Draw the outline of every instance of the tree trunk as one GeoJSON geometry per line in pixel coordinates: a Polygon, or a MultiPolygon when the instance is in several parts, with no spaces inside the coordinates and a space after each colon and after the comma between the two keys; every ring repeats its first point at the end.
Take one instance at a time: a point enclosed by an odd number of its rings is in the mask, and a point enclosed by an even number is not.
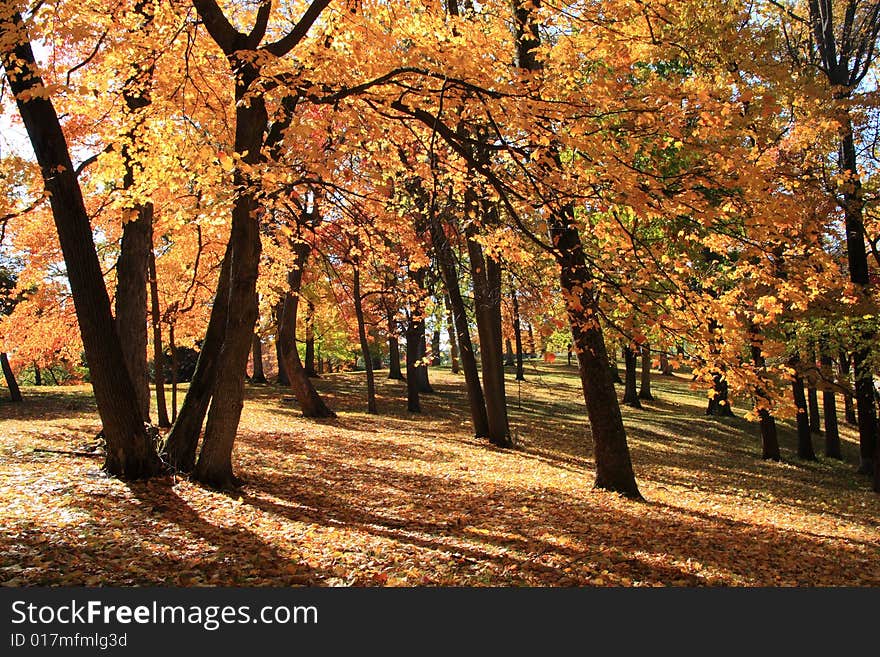
{"type": "Polygon", "coordinates": [[[707,416],[724,417],[733,417],[733,413],[732,408],[729,402],[729,385],[723,372],[716,370],[713,375],[713,395],[708,401],[706,413],[707,416]]]}
{"type": "Polygon", "coordinates": [[[301,361],[296,344],[296,329],[299,295],[303,274],[310,251],[310,246],[302,241],[294,245],[294,264],[288,275],[288,289],[285,295],[278,330],[278,341],[281,346],[281,358],[279,369],[283,368],[290,382],[290,386],[305,417],[318,418],[327,418],[337,416],[324,402],[307,375],[301,361]]]}
{"type": "Polygon", "coordinates": [[[639,400],[652,401],[654,400],[651,390],[651,369],[652,361],[650,347],[647,343],[641,346],[641,354],[642,355],[640,389],[638,395],[639,400]]]}
{"type": "Polygon", "coordinates": [[[527,326],[528,339],[529,349],[528,354],[530,358],[535,358],[536,354],[536,348],[532,324],[530,322],[527,326]]]}
{"type": "Polygon", "coordinates": [[[578,232],[574,226],[573,208],[567,207],[563,216],[554,216],[551,225],[551,233],[560,270],[560,279],[575,348],[578,358],[581,382],[593,438],[596,467],[595,487],[618,492],[630,498],[642,499],[634,475],[618,400],[610,374],[609,360],[599,319],[598,304],[592,293],[592,277],[585,260],[578,232]]]}
{"type": "Polygon", "coordinates": [[[464,374],[470,412],[475,437],[485,437],[489,435],[489,430],[484,397],[469,329],[466,310],[459,283],[454,254],[437,212],[430,212],[429,217],[429,226],[432,246],[439,265],[440,273],[447,291],[448,307],[454,324],[462,370],[464,374]]]}
{"type": "MultiPolygon", "coordinates": [[[[429,381],[428,361],[428,355],[426,333],[426,326],[424,318],[417,325],[418,334],[417,339],[418,354],[417,361],[419,364],[416,368],[416,382],[420,393],[429,394],[435,393],[429,381]]],[[[417,312],[423,316],[424,310],[419,301],[417,308],[417,312]]]]}
{"type": "Polygon", "coordinates": [[[259,333],[255,332],[253,336],[252,348],[253,374],[251,380],[255,383],[265,384],[267,382],[264,371],[262,351],[262,341],[259,333]]]}
{"type": "Polygon", "coordinates": [[[439,328],[435,328],[432,334],[431,351],[431,366],[439,366],[441,363],[440,351],[441,335],[439,328]]]}
{"type": "MultiPolygon", "coordinates": [[[[826,387],[823,391],[823,410],[825,430],[825,456],[837,459],[842,459],[841,443],[839,435],[836,401],[834,392],[826,387]]],[[[820,362],[824,378],[830,382],[834,380],[832,358],[823,352],[820,357],[820,362]]]]}
{"type": "Polygon", "coordinates": [[[514,289],[512,295],[513,317],[513,323],[514,337],[516,352],[516,373],[515,380],[520,381],[524,381],[523,353],[523,347],[521,325],[518,296],[514,289]]]}
{"type": "MultiPolygon", "coordinates": [[[[838,365],[841,379],[847,387],[851,386],[853,382],[850,373],[850,357],[842,350],[839,354],[839,360],[838,365]]],[[[857,426],[858,423],[853,397],[850,393],[844,393],[845,422],[852,426],[857,426]]]]}
{"type": "Polygon", "coordinates": [[[35,384],[38,387],[42,385],[41,369],[36,361],[34,361],[33,366],[34,370],[35,384]]]}
{"type": "Polygon", "coordinates": [[[660,370],[662,375],[667,376],[671,376],[674,374],[673,369],[669,360],[667,352],[665,350],[660,353],[660,370]]]}
{"type": "MultiPolygon", "coordinates": [[[[484,258],[482,247],[476,239],[475,229],[472,223],[466,231],[467,242],[474,292],[475,314],[480,342],[480,355],[488,428],[488,439],[494,446],[507,447],[511,445],[506,405],[500,306],[501,292],[501,272],[499,264],[493,258],[484,258]]],[[[476,214],[479,203],[473,189],[466,191],[466,207],[471,215],[476,214]]],[[[492,213],[483,206],[483,215],[492,213]]]]}
{"type": "Polygon", "coordinates": [[[221,266],[212,310],[193,376],[178,415],[168,436],[163,451],[165,458],[176,471],[187,473],[193,471],[201,430],[210,402],[215,381],[220,352],[224,339],[229,303],[229,288],[231,253],[231,245],[228,245],[221,266]]]}
{"type": "Polygon", "coordinates": [[[126,368],[119,366],[125,359],[96,251],[89,219],[71,160],[66,139],[52,103],[43,91],[46,87],[37,72],[38,68],[20,15],[16,13],[0,18],[0,43],[6,43],[0,54],[10,88],[14,96],[41,170],[65,263],[97,405],[107,446],[105,468],[109,474],[131,479],[153,476],[161,470],[161,462],[145,426],[135,387],[126,368]]]}
{"type": "Polygon", "coordinates": [[[444,299],[446,311],[446,323],[447,335],[450,347],[450,365],[452,374],[458,374],[460,371],[458,355],[458,349],[452,312],[449,297],[447,292],[444,299]]]}
{"type": "Polygon", "coordinates": [[[19,387],[8,359],[7,352],[0,352],[0,363],[10,394],[10,400],[15,403],[22,402],[23,398],[19,387]]]}
{"type": "Polygon", "coordinates": [[[169,418],[166,404],[164,382],[164,354],[162,342],[161,320],[155,257],[155,253],[150,249],[148,264],[148,269],[151,303],[150,314],[153,336],[153,345],[154,377],[156,394],[158,427],[167,428],[173,426],[169,418]]]}
{"type": "Polygon", "coordinates": [[[635,408],[642,408],[637,389],[637,360],[636,353],[628,344],[623,347],[625,366],[625,388],[622,403],[635,408]]]}
{"type": "MultiPolygon", "coordinates": [[[[770,401],[763,388],[759,387],[755,389],[755,396],[759,406],[758,415],[762,441],[762,459],[780,461],[781,457],[775,420],[767,406],[770,401]]],[[[763,371],[765,367],[766,362],[761,349],[762,339],[756,328],[752,327],[753,338],[751,348],[752,359],[755,366],[763,371]]]]}
{"type": "Polygon", "coordinates": [[[389,366],[389,372],[388,379],[393,380],[404,380],[400,365],[400,355],[399,340],[396,331],[397,327],[395,322],[392,317],[389,317],[388,324],[389,366]]]}
{"type": "MultiPolygon", "coordinates": [[[[116,313],[116,326],[120,339],[127,369],[134,385],[138,405],[144,422],[150,423],[150,393],[147,363],[147,287],[149,263],[152,252],[152,235],[153,205],[148,203],[136,209],[136,218],[126,221],[124,225],[119,258],[117,262],[116,313]]],[[[125,177],[129,187],[133,184],[128,171],[125,177]]],[[[129,163],[127,168],[134,166],[129,163]]]]}
{"type": "Polygon", "coordinates": [[[808,406],[810,430],[812,434],[819,435],[821,432],[821,420],[819,412],[818,393],[817,389],[811,385],[807,389],[808,406]]]}
{"type": "MultiPolygon", "coordinates": [[[[282,347],[282,342],[280,333],[276,333],[275,346],[276,354],[276,358],[278,365],[277,384],[280,386],[290,386],[291,382],[286,369],[283,364],[284,360],[284,351],[282,347]]],[[[281,326],[284,307],[284,300],[282,299],[275,307],[274,312],[276,323],[276,328],[281,326]]]]}
{"type": "Polygon", "coordinates": [[[307,376],[311,378],[318,378],[318,373],[315,366],[315,347],[314,324],[314,304],[310,299],[307,303],[307,311],[305,325],[305,359],[304,368],[307,376]]]}
{"type": "Polygon", "coordinates": [[[511,339],[509,337],[505,339],[505,350],[506,354],[504,362],[504,367],[511,367],[515,365],[514,355],[512,343],[511,339]]]}
{"type": "Polygon", "coordinates": [[[367,412],[371,414],[378,414],[374,379],[373,366],[368,344],[362,302],[359,264],[356,261],[353,265],[353,298],[361,350],[366,374],[367,396],[367,412]]]}
{"type": "MultiPolygon", "coordinates": [[[[797,412],[797,419],[798,457],[804,460],[814,461],[816,458],[812,443],[812,438],[810,428],[803,380],[799,374],[795,374],[792,384],[793,396],[797,412]]],[[[793,368],[797,367],[797,360],[792,365],[793,368]]]]}
{"type": "Polygon", "coordinates": [[[406,372],[407,394],[407,410],[412,413],[421,413],[418,378],[417,373],[418,368],[416,364],[420,357],[420,345],[423,340],[424,330],[424,319],[413,313],[407,322],[406,335],[406,372]]]}
{"type": "Polygon", "coordinates": [[[169,322],[169,345],[171,357],[171,417],[172,423],[176,421],[177,417],[178,373],[179,373],[178,352],[175,340],[175,321],[169,322]]]}

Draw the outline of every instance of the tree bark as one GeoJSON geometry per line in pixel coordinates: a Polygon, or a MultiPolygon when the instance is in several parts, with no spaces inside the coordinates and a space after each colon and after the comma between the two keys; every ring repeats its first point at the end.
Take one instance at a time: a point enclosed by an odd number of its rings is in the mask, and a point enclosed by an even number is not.
{"type": "MultiPolygon", "coordinates": [[[[797,419],[798,457],[803,460],[816,461],[816,456],[813,447],[803,380],[796,372],[792,382],[793,397],[797,411],[797,419]]],[[[792,364],[793,369],[799,365],[796,359],[792,364]]]]}
{"type": "Polygon", "coordinates": [[[448,293],[447,293],[444,300],[446,311],[446,324],[448,340],[450,345],[450,366],[452,375],[460,373],[457,339],[456,337],[452,311],[448,293]]]}
{"type": "Polygon", "coordinates": [[[713,374],[713,395],[708,401],[706,413],[707,416],[724,417],[733,417],[734,413],[729,402],[729,385],[723,372],[716,370],[713,374]]]}
{"type": "Polygon", "coordinates": [[[263,384],[267,382],[265,375],[263,364],[262,347],[262,340],[259,333],[255,332],[253,336],[252,349],[253,373],[251,378],[252,382],[263,384]]]}
{"type": "Polygon", "coordinates": [[[637,389],[637,360],[636,353],[628,344],[623,347],[625,366],[625,388],[622,403],[635,408],[642,408],[637,389]]]}
{"type": "MultiPolygon", "coordinates": [[[[492,258],[485,258],[480,244],[476,239],[475,229],[472,223],[466,231],[467,243],[474,293],[475,314],[480,342],[480,355],[488,428],[488,440],[497,447],[509,447],[511,443],[506,406],[500,302],[501,288],[501,272],[499,264],[492,258]]],[[[473,188],[466,191],[466,210],[472,217],[481,210],[473,188]]],[[[492,212],[484,206],[481,213],[487,215],[492,212]]]]}
{"type": "Polygon", "coordinates": [[[353,298],[360,344],[366,375],[367,397],[367,413],[372,414],[378,414],[372,359],[370,354],[366,331],[362,302],[359,263],[355,262],[353,266],[353,298]]]}
{"type": "Polygon", "coordinates": [[[294,265],[288,274],[288,289],[285,294],[278,330],[278,340],[281,350],[281,358],[279,369],[283,368],[290,383],[289,384],[305,417],[318,418],[327,418],[337,416],[324,402],[307,375],[301,361],[296,344],[296,327],[299,297],[303,274],[311,248],[307,243],[300,242],[294,245],[294,265]]]}
{"type": "Polygon", "coordinates": [[[167,438],[163,451],[164,456],[171,466],[180,472],[187,473],[193,471],[202,426],[209,406],[216,377],[220,351],[223,343],[229,306],[229,289],[231,254],[231,245],[228,245],[221,266],[214,300],[208,324],[193,376],[176,420],[167,438]]]}
{"type": "Polygon", "coordinates": [[[167,428],[172,426],[167,410],[164,383],[164,356],[161,325],[160,306],[158,295],[158,286],[155,257],[155,253],[150,249],[148,264],[148,269],[151,303],[150,314],[153,336],[153,346],[154,376],[157,406],[157,417],[158,427],[167,428]]]}
{"type": "Polygon", "coordinates": [[[312,301],[308,299],[307,304],[307,312],[305,320],[305,359],[304,368],[307,376],[311,378],[317,378],[318,374],[315,364],[315,347],[314,324],[314,305],[312,301]]]}
{"type": "MultiPolygon", "coordinates": [[[[839,434],[836,401],[834,392],[826,387],[823,391],[823,410],[825,430],[825,456],[837,459],[842,459],[841,444],[839,434]]],[[[834,381],[832,357],[822,352],[820,359],[823,376],[829,381],[834,381]]]]}
{"type": "Polygon", "coordinates": [[[0,365],[2,369],[10,395],[10,400],[15,403],[22,402],[23,398],[9,361],[8,356],[6,352],[0,352],[0,365]]]}
{"type": "Polygon", "coordinates": [[[562,216],[554,215],[550,228],[560,270],[560,279],[573,339],[578,358],[582,388],[593,437],[596,466],[595,487],[620,493],[630,498],[641,499],[633,470],[620,408],[611,378],[609,360],[599,319],[597,300],[592,296],[592,276],[587,266],[578,232],[574,225],[573,208],[567,207],[562,216]]]}
{"type": "MultiPolygon", "coordinates": [[[[283,364],[284,360],[284,351],[282,348],[282,342],[280,334],[276,332],[275,346],[276,354],[276,359],[278,364],[277,383],[280,386],[290,386],[291,382],[286,369],[283,364]]],[[[284,307],[284,298],[275,306],[274,313],[277,328],[281,326],[284,307]]]]}
{"type": "MultiPolygon", "coordinates": [[[[839,366],[840,377],[846,385],[848,387],[852,385],[852,380],[850,368],[850,357],[842,350],[839,354],[838,368],[839,366]]],[[[853,397],[850,393],[844,393],[845,422],[852,426],[857,426],[858,423],[853,397]]]]}
{"type": "Polygon", "coordinates": [[[511,367],[515,365],[514,353],[511,339],[509,337],[505,339],[505,351],[506,353],[504,361],[504,367],[511,367]]]}
{"type": "MultiPolygon", "coordinates": [[[[775,420],[767,406],[771,403],[765,391],[761,386],[755,389],[755,396],[759,406],[758,416],[762,442],[762,459],[780,461],[781,457],[775,420]]],[[[752,327],[753,336],[751,350],[753,363],[757,368],[764,370],[766,362],[761,349],[762,339],[756,329],[752,327]]]]}
{"type": "Polygon", "coordinates": [[[641,370],[640,389],[638,395],[639,400],[653,401],[654,399],[651,389],[651,369],[652,361],[650,347],[647,343],[641,346],[641,355],[642,359],[641,366],[641,370]]]}
{"type": "Polygon", "coordinates": [[[400,365],[400,355],[399,340],[397,334],[397,325],[392,316],[389,316],[388,321],[389,368],[388,380],[404,380],[400,365]]]}
{"type": "Polygon", "coordinates": [[[412,413],[421,413],[418,378],[417,373],[418,368],[416,364],[420,357],[420,344],[423,340],[424,332],[424,320],[419,316],[415,312],[408,319],[406,330],[406,372],[407,394],[407,410],[412,413]]]}
{"type": "Polygon", "coordinates": [[[126,368],[119,366],[125,359],[96,251],[89,219],[71,160],[66,139],[52,102],[41,91],[46,88],[39,74],[37,64],[20,15],[16,13],[0,19],[0,43],[7,44],[0,57],[42,173],[67,271],[87,361],[107,447],[105,468],[110,474],[130,479],[149,477],[161,471],[161,464],[152,441],[145,427],[135,387],[126,368]]]}
{"type": "Polygon", "coordinates": [[[439,265],[440,273],[447,291],[449,302],[448,307],[454,324],[462,370],[464,374],[471,418],[475,437],[488,437],[489,431],[485,401],[481,384],[474,350],[470,335],[466,310],[459,282],[453,251],[437,212],[430,212],[429,217],[429,226],[432,246],[439,265]]]}
{"type": "Polygon", "coordinates": [[[35,380],[35,385],[39,387],[42,385],[41,369],[35,360],[33,364],[35,380]]]}

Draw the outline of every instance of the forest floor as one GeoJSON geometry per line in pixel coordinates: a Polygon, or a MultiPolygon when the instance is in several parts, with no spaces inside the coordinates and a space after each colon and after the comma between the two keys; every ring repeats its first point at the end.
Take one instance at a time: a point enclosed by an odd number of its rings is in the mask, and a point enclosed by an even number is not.
{"type": "Polygon", "coordinates": [[[792,427],[781,424],[782,463],[761,462],[757,425],[742,417],[719,419],[704,416],[705,393],[691,390],[686,377],[654,377],[655,400],[641,410],[623,409],[635,468],[645,503],[590,489],[594,478],[591,442],[576,371],[572,366],[528,363],[523,384],[507,379],[514,449],[498,450],[471,436],[461,378],[435,368],[430,373],[437,394],[422,396],[423,414],[405,412],[405,386],[378,373],[380,417],[366,415],[362,373],[325,374],[316,384],[340,417],[321,421],[302,419],[287,391],[273,386],[250,386],[234,457],[246,485],[234,495],[208,490],[177,476],[130,484],[103,476],[100,458],[34,450],[89,451],[100,428],[89,386],[24,388],[24,404],[0,403],[0,582],[5,585],[336,586],[589,586],[718,585],[751,586],[880,585],[880,497],[870,491],[870,479],[854,474],[858,446],[852,428],[843,428],[845,461],[798,462],[792,427]]]}

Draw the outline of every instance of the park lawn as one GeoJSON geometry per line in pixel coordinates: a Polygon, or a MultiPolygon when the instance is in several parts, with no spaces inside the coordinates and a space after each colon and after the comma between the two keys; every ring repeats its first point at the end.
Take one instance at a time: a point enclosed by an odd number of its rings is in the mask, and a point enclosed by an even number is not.
{"type": "Polygon", "coordinates": [[[516,449],[499,450],[471,437],[461,377],[433,367],[430,375],[437,394],[422,396],[423,415],[405,413],[405,386],[378,373],[380,417],[367,415],[362,373],[327,374],[316,383],[340,417],[318,421],[301,418],[287,390],[251,385],[233,458],[247,485],[234,494],[208,490],[178,476],[130,484],[103,476],[100,459],[88,455],[100,426],[89,386],[24,388],[25,404],[0,403],[0,532],[0,582],[6,585],[441,586],[596,586],[717,585],[750,586],[880,585],[880,497],[870,491],[870,479],[853,474],[858,450],[853,429],[842,425],[845,461],[797,462],[793,430],[781,425],[782,463],[761,462],[757,428],[739,408],[735,419],[704,417],[705,392],[691,390],[686,377],[654,377],[655,400],[641,410],[623,409],[635,468],[645,503],[632,502],[610,493],[594,491],[591,446],[576,369],[563,364],[527,363],[525,384],[508,377],[507,390],[516,449]],[[81,452],[75,456],[36,449],[81,452]]]}

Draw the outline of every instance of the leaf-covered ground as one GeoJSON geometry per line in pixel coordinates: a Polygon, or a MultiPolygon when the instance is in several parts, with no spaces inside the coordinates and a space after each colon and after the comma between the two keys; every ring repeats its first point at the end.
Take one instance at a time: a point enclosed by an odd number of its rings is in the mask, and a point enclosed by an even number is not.
{"type": "Polygon", "coordinates": [[[704,395],[690,390],[686,378],[655,377],[656,402],[624,412],[639,483],[648,503],[636,503],[592,489],[591,443],[575,371],[563,364],[529,366],[523,385],[507,379],[516,450],[499,451],[471,437],[461,378],[436,369],[430,373],[438,394],[423,396],[423,415],[406,414],[403,384],[379,377],[381,417],[366,415],[361,374],[331,374],[317,382],[340,416],[334,420],[303,420],[285,390],[269,386],[251,386],[235,453],[236,466],[248,483],[235,496],[208,490],[179,477],[129,484],[103,476],[100,459],[34,450],[88,451],[99,426],[89,388],[25,388],[25,404],[0,403],[0,581],[6,585],[340,585],[642,586],[665,585],[880,585],[880,497],[870,492],[868,479],[854,474],[857,447],[852,429],[844,428],[846,462],[799,463],[791,427],[782,426],[783,463],[761,462],[756,427],[742,418],[714,419],[703,416],[704,395]]]}

